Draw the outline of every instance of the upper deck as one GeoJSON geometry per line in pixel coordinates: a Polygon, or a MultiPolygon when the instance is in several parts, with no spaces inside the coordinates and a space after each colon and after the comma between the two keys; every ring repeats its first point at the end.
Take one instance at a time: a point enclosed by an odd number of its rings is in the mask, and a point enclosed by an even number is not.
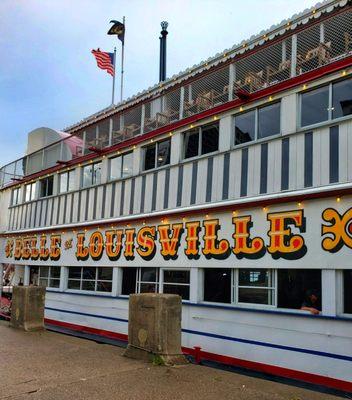
{"type": "Polygon", "coordinates": [[[329,66],[346,64],[352,55],[352,14],[350,1],[344,0],[340,1],[335,0],[324,2],[287,20],[215,57],[137,95],[120,104],[108,108],[68,128],[60,135],[67,137],[0,168],[0,187],[27,180],[66,166],[77,164],[94,155],[105,153],[190,124],[209,115],[249,103],[256,98],[274,93],[284,88],[312,78],[312,71],[323,71],[329,66]]]}

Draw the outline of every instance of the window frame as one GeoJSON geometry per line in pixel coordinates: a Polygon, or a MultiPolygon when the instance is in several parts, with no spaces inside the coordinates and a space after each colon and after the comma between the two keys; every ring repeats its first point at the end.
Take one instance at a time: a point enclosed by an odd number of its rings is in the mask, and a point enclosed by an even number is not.
{"type": "Polygon", "coordinates": [[[108,178],[109,182],[114,181],[125,179],[127,179],[133,176],[133,151],[129,151],[122,154],[117,155],[108,159],[108,178]],[[113,178],[111,177],[112,165],[112,160],[118,159],[116,158],[121,158],[121,167],[119,172],[119,176],[117,178],[113,178]],[[130,175],[124,177],[123,175],[124,161],[125,157],[130,156],[128,155],[132,155],[132,170],[130,175]]]}
{"type": "Polygon", "coordinates": [[[113,292],[114,288],[113,289],[114,275],[114,267],[110,267],[86,266],[67,266],[67,275],[66,279],[65,292],[79,293],[90,294],[94,295],[95,294],[109,296],[113,296],[113,292]],[[98,268],[111,268],[112,278],[111,280],[102,279],[98,279],[98,268]],[[95,268],[95,279],[83,279],[83,268],[95,268]],[[97,291],[98,282],[107,282],[111,283],[111,291],[97,291]],[[80,278],[69,278],[69,268],[80,268],[80,278]],[[82,282],[94,281],[94,285],[95,289],[93,290],[88,290],[82,289],[82,282]],[[68,287],[69,281],[74,281],[80,283],[80,289],[75,289],[68,287]]]}
{"type": "Polygon", "coordinates": [[[214,121],[188,130],[183,132],[182,135],[183,135],[182,140],[182,160],[184,161],[193,160],[202,157],[204,157],[215,154],[219,152],[220,144],[220,125],[219,121],[214,121]],[[207,127],[211,127],[213,125],[217,125],[218,127],[218,149],[214,151],[202,154],[203,133],[203,129],[207,127]],[[198,154],[194,156],[185,158],[186,152],[185,139],[187,134],[192,132],[193,131],[195,132],[197,129],[198,133],[197,131],[198,139],[198,154]]]}
{"type": "Polygon", "coordinates": [[[75,188],[74,186],[71,190],[70,187],[70,175],[73,174],[75,179],[76,171],[75,169],[71,169],[71,170],[66,171],[59,174],[58,187],[58,193],[60,194],[67,193],[71,192],[75,190],[75,188]],[[61,179],[63,175],[67,175],[66,189],[63,191],[61,191],[61,179]]]}
{"type": "Polygon", "coordinates": [[[277,309],[278,288],[277,285],[277,268],[247,267],[243,267],[239,268],[235,268],[233,275],[233,281],[232,292],[234,304],[240,307],[261,308],[268,308],[272,309],[273,308],[277,309]],[[254,270],[267,270],[271,275],[272,282],[272,286],[259,287],[255,286],[245,286],[239,285],[239,272],[241,269],[254,270]],[[271,304],[253,303],[239,302],[239,289],[242,288],[255,289],[259,289],[272,291],[272,297],[273,303],[271,304]]]}
{"type": "Polygon", "coordinates": [[[184,271],[189,272],[189,283],[166,283],[166,285],[183,286],[188,286],[189,288],[189,298],[187,299],[183,299],[182,297],[182,301],[189,302],[191,297],[191,268],[176,268],[164,267],[160,267],[159,280],[159,293],[164,293],[164,283],[165,285],[164,278],[164,272],[167,271],[184,271]]]}
{"type": "Polygon", "coordinates": [[[35,200],[37,196],[36,197],[37,181],[29,183],[24,186],[24,202],[27,203],[28,203],[35,200]],[[28,201],[27,198],[27,188],[30,187],[30,195],[28,201]]]}
{"type": "Polygon", "coordinates": [[[54,177],[55,176],[51,175],[46,177],[40,180],[40,184],[39,197],[40,199],[49,197],[54,195],[54,177]],[[48,193],[49,184],[48,186],[49,179],[52,179],[52,192],[53,193],[49,194],[48,193]],[[43,196],[42,191],[42,190],[44,182],[46,182],[46,192],[43,196]]]}
{"type": "Polygon", "coordinates": [[[17,187],[12,190],[11,199],[11,206],[15,206],[21,203],[21,187],[17,187]],[[16,196],[16,200],[15,199],[16,196]],[[16,192],[16,195],[15,194],[16,192]]]}
{"type": "Polygon", "coordinates": [[[101,178],[101,171],[100,174],[100,182],[93,182],[93,178],[95,174],[93,172],[96,165],[100,164],[100,168],[102,172],[102,160],[87,164],[86,164],[82,166],[81,175],[81,188],[83,189],[99,185],[102,183],[101,178]],[[88,185],[84,185],[84,169],[88,167],[93,168],[91,169],[90,178],[90,184],[88,185]]]}
{"type": "Polygon", "coordinates": [[[171,150],[172,142],[170,137],[165,137],[167,138],[164,138],[149,144],[142,147],[143,152],[143,156],[141,157],[142,161],[142,166],[141,171],[143,172],[147,172],[166,167],[170,165],[171,163],[171,150]],[[158,159],[159,147],[160,143],[166,142],[167,140],[170,144],[169,159],[170,157],[169,163],[164,165],[158,166],[158,159]],[[146,149],[155,146],[155,154],[154,167],[149,169],[145,169],[146,153],[146,149]]]}
{"type": "Polygon", "coordinates": [[[282,97],[276,100],[272,100],[268,103],[262,104],[256,107],[250,108],[242,111],[233,115],[232,126],[232,147],[237,149],[242,147],[247,146],[253,143],[259,143],[264,141],[268,141],[276,138],[282,136],[282,97]],[[273,105],[278,103],[280,108],[279,117],[279,125],[280,127],[279,132],[269,136],[259,138],[259,110],[273,105]],[[236,144],[236,117],[252,111],[254,111],[255,116],[254,121],[254,139],[250,141],[238,144],[236,144]]]}
{"type": "Polygon", "coordinates": [[[352,118],[352,114],[340,117],[333,118],[333,88],[334,84],[347,80],[352,80],[351,76],[346,78],[346,77],[336,79],[327,83],[320,84],[311,88],[298,92],[298,97],[297,102],[298,100],[297,125],[296,123],[297,128],[297,132],[301,131],[310,130],[313,128],[317,128],[321,126],[325,126],[330,124],[339,122],[350,119],[352,118]],[[318,122],[314,124],[302,126],[302,95],[310,91],[316,90],[323,87],[328,87],[328,117],[326,120],[318,122]]]}
{"type": "Polygon", "coordinates": [[[53,266],[41,265],[43,266],[39,266],[38,273],[38,284],[39,286],[43,286],[47,289],[56,290],[60,290],[61,282],[61,266],[53,266]],[[52,273],[52,268],[59,268],[60,274],[59,278],[53,278],[51,277],[52,273]],[[48,274],[46,278],[46,276],[42,276],[41,273],[42,268],[48,268],[48,274]],[[57,281],[58,281],[59,285],[57,286],[52,286],[50,285],[52,280],[57,281]],[[41,279],[43,279],[47,280],[47,284],[46,286],[42,285],[41,284],[41,279]]]}

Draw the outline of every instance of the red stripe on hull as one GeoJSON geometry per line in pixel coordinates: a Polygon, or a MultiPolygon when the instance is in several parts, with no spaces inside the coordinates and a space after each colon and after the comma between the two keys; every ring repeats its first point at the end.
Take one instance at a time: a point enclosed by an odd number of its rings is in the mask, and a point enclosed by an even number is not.
{"type": "MultiPolygon", "coordinates": [[[[247,369],[263,373],[302,381],[313,384],[327,387],[347,392],[352,392],[352,382],[344,381],[337,379],[314,374],[262,363],[240,359],[223,355],[201,351],[199,355],[201,359],[212,361],[247,369]]],[[[84,333],[99,335],[107,338],[128,341],[128,335],[89,327],[45,318],[45,322],[48,324],[64,327],[71,330],[84,333]]],[[[195,356],[195,349],[184,347],[182,347],[182,350],[185,354],[195,356]]]]}

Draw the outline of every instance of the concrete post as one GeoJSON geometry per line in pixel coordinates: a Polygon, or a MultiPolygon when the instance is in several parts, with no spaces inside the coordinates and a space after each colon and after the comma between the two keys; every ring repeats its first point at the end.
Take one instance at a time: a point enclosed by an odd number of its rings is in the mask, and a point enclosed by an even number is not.
{"type": "Polygon", "coordinates": [[[129,343],[124,355],[131,358],[146,360],[161,365],[185,364],[186,360],[181,351],[181,312],[182,308],[181,297],[177,295],[147,293],[145,294],[131,294],[129,300],[129,318],[128,333],[129,343]]]}
{"type": "Polygon", "coordinates": [[[46,290],[45,287],[37,286],[14,286],[13,289],[12,300],[11,317],[10,326],[14,328],[19,328],[27,331],[44,330],[44,316],[45,294],[46,290]]]}

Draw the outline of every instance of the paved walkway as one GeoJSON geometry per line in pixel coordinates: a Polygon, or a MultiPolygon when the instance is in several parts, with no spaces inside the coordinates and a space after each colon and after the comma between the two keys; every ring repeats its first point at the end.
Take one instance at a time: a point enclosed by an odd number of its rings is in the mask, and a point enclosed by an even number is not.
{"type": "Polygon", "coordinates": [[[339,398],[295,387],[201,366],[191,365],[171,368],[152,365],[122,357],[123,349],[115,346],[100,344],[90,341],[48,331],[44,332],[27,333],[9,328],[7,323],[0,320],[0,399],[47,399],[64,400],[68,399],[127,400],[172,399],[213,400],[331,400],[339,398]]]}

